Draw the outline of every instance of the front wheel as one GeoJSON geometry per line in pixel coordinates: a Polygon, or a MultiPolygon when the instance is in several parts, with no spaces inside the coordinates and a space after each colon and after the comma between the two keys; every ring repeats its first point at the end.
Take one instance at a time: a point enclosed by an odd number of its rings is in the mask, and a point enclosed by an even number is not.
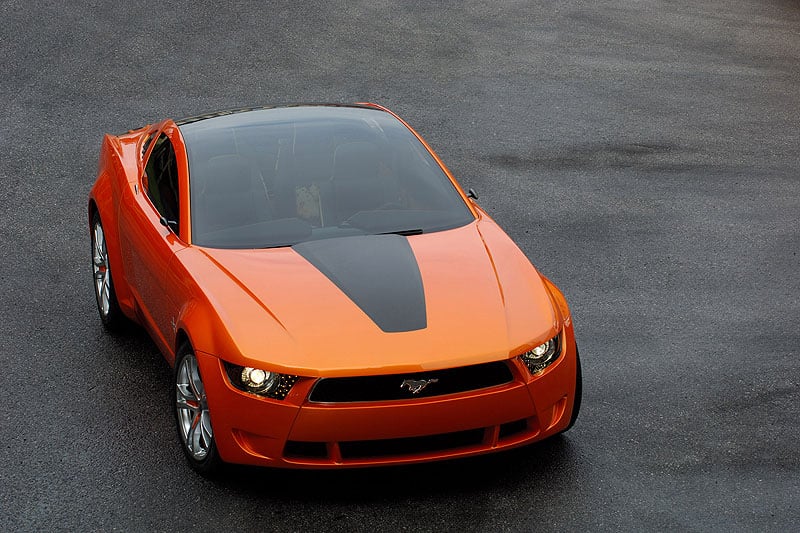
{"type": "Polygon", "coordinates": [[[581,405],[582,395],[582,375],[581,364],[577,347],[576,345],[576,383],[574,395],[574,399],[572,412],[569,424],[563,431],[565,432],[572,428],[577,420],[581,405]]]}
{"type": "Polygon", "coordinates": [[[175,367],[175,379],[174,410],[177,427],[183,450],[191,467],[201,475],[210,476],[216,473],[220,468],[222,463],[216,448],[206,394],[196,357],[190,345],[185,343],[178,351],[175,367]]]}

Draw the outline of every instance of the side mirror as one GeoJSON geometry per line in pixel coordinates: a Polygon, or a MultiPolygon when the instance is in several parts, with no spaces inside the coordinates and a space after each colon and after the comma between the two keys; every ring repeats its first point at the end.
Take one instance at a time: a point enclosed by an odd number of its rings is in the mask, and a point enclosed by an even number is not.
{"type": "Polygon", "coordinates": [[[471,199],[476,200],[478,199],[478,195],[477,194],[473,188],[469,188],[467,192],[466,196],[471,199]]]}
{"type": "Polygon", "coordinates": [[[165,216],[161,216],[159,220],[160,224],[168,229],[171,233],[176,233],[174,228],[177,226],[177,222],[173,220],[168,220],[165,216]]]}

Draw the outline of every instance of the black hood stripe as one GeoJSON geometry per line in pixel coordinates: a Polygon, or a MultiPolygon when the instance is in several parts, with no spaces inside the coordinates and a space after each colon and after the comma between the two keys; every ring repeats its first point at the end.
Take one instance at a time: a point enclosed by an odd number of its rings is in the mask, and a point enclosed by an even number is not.
{"type": "Polygon", "coordinates": [[[353,236],[304,242],[291,247],[320,271],[369,316],[372,321],[384,332],[403,332],[424,329],[427,325],[427,321],[424,290],[418,264],[406,237],[392,234],[353,236]]]}

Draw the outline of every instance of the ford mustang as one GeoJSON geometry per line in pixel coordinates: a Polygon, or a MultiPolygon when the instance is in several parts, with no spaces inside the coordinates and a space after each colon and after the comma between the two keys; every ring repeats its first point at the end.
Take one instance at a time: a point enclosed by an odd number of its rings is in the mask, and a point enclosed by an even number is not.
{"type": "Polygon", "coordinates": [[[502,229],[478,205],[473,190],[464,191],[437,155],[414,130],[392,112],[376,104],[326,105],[277,106],[214,113],[177,121],[169,120],[102,139],[98,175],[88,201],[94,289],[103,326],[115,331],[132,321],[144,327],[175,371],[171,402],[181,446],[192,468],[209,476],[228,463],[281,467],[330,468],[409,463],[469,456],[521,446],[564,432],[575,423],[581,400],[581,371],[570,312],[560,289],[538,272],[502,229]]]}

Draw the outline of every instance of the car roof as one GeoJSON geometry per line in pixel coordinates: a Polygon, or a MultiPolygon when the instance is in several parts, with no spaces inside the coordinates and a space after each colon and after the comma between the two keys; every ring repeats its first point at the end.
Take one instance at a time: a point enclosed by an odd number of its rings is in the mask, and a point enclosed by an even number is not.
{"type": "Polygon", "coordinates": [[[356,108],[383,111],[379,106],[368,104],[317,103],[291,103],[287,104],[277,104],[249,107],[238,108],[211,112],[179,119],[174,121],[179,127],[190,124],[214,118],[226,116],[230,115],[245,114],[259,111],[275,109],[276,110],[292,108],[356,108]]]}

